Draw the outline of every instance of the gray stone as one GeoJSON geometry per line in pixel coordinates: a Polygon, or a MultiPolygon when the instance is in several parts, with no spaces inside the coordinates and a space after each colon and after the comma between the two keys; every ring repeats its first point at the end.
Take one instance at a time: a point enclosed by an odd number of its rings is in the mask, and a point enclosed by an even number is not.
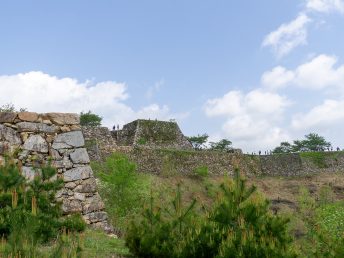
{"type": "Polygon", "coordinates": [[[85,194],[81,193],[74,193],[74,199],[82,201],[85,201],[86,197],[85,198],[85,194]]]}
{"type": "Polygon", "coordinates": [[[90,178],[85,180],[83,180],[81,184],[77,186],[76,187],[74,190],[75,192],[86,193],[92,193],[96,192],[97,187],[95,178],[93,177],[90,178]]]}
{"type": "Polygon", "coordinates": [[[100,211],[104,209],[105,207],[103,202],[98,194],[95,194],[95,195],[89,198],[88,197],[84,203],[83,209],[83,213],[86,214],[91,212],[100,211]]]}
{"type": "Polygon", "coordinates": [[[13,112],[0,112],[0,123],[12,123],[15,119],[17,117],[17,113],[13,112]]]}
{"type": "Polygon", "coordinates": [[[68,169],[73,167],[73,163],[70,161],[68,157],[64,157],[63,160],[60,160],[52,161],[52,166],[54,166],[56,168],[64,168],[68,169]]]}
{"type": "Polygon", "coordinates": [[[16,124],[19,132],[37,132],[50,133],[54,133],[58,131],[59,129],[57,126],[53,125],[49,125],[42,123],[24,122],[20,122],[16,124]]]}
{"type": "Polygon", "coordinates": [[[51,149],[50,148],[49,153],[53,160],[61,160],[62,158],[58,151],[55,150],[55,149],[51,149]]]}
{"type": "Polygon", "coordinates": [[[82,206],[80,201],[76,200],[64,200],[63,203],[62,208],[63,212],[67,214],[77,212],[81,212],[82,210],[82,206]]]}
{"type": "Polygon", "coordinates": [[[68,170],[64,173],[64,181],[67,182],[74,181],[82,179],[86,179],[94,175],[90,166],[82,166],[84,167],[79,167],[68,170]]]}
{"type": "Polygon", "coordinates": [[[10,146],[8,142],[0,142],[0,155],[1,155],[9,151],[10,146]]]}
{"type": "Polygon", "coordinates": [[[28,150],[24,150],[22,151],[18,154],[18,158],[19,160],[23,160],[27,158],[29,154],[29,151],[28,150]]]}
{"type": "Polygon", "coordinates": [[[85,220],[91,222],[89,223],[94,223],[107,220],[108,216],[107,218],[107,213],[105,212],[91,212],[93,213],[89,213],[85,215],[84,216],[85,220]]]}
{"type": "Polygon", "coordinates": [[[65,184],[65,187],[69,189],[74,189],[76,186],[77,185],[73,182],[69,182],[65,184]]]}
{"type": "Polygon", "coordinates": [[[90,161],[86,148],[81,148],[77,149],[73,152],[70,155],[70,157],[74,164],[75,163],[83,163],[81,164],[89,163],[90,161]]]}
{"type": "MultiPolygon", "coordinates": [[[[10,144],[15,145],[19,145],[21,144],[21,140],[19,134],[13,129],[9,127],[5,126],[1,124],[0,125],[0,140],[2,140],[2,139],[9,142],[10,144]]],[[[1,115],[1,111],[0,113],[1,115]]]]}
{"type": "Polygon", "coordinates": [[[80,123],[80,119],[79,115],[72,113],[47,113],[46,116],[54,123],[58,125],[76,125],[80,123]]]}
{"type": "Polygon", "coordinates": [[[76,147],[80,147],[84,146],[84,138],[81,131],[73,131],[71,132],[63,133],[56,136],[53,143],[52,147],[55,149],[60,149],[76,147]]]}
{"type": "Polygon", "coordinates": [[[23,149],[28,150],[44,153],[48,153],[48,144],[44,138],[42,136],[38,135],[31,135],[25,142],[23,146],[23,149]]]}
{"type": "Polygon", "coordinates": [[[23,166],[21,172],[22,170],[22,175],[27,179],[25,180],[32,181],[36,175],[40,173],[40,170],[36,170],[32,167],[23,166]]]}

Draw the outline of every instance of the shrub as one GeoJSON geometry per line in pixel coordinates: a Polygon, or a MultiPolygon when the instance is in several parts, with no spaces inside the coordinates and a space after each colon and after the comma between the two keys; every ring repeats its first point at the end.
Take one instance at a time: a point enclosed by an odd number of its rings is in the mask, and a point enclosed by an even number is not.
{"type": "Polygon", "coordinates": [[[197,168],[193,170],[193,175],[195,175],[197,177],[203,178],[208,176],[208,167],[206,166],[201,166],[197,167],[197,168]]]}
{"type": "Polygon", "coordinates": [[[126,227],[128,216],[133,216],[138,213],[138,212],[142,206],[143,201],[148,198],[149,193],[148,189],[149,181],[147,176],[137,173],[135,164],[129,161],[125,155],[120,153],[114,153],[109,157],[108,157],[104,163],[97,162],[92,163],[92,167],[97,175],[102,180],[99,189],[100,193],[104,199],[105,205],[111,220],[120,230],[124,230],[126,227]]]}
{"type": "Polygon", "coordinates": [[[101,125],[102,117],[99,117],[101,116],[95,114],[90,111],[86,112],[87,113],[81,112],[80,115],[80,125],[85,126],[99,126],[101,125]]]}
{"type": "MultiPolygon", "coordinates": [[[[8,243],[8,254],[14,256],[19,255],[29,257],[34,257],[35,248],[38,243],[45,242],[57,236],[62,227],[66,227],[69,231],[77,226],[68,219],[62,221],[62,211],[59,203],[56,202],[55,197],[56,191],[61,188],[63,184],[63,180],[59,179],[52,180],[56,174],[56,170],[49,165],[43,166],[36,171],[36,175],[31,182],[27,182],[21,174],[19,165],[15,163],[13,159],[6,157],[4,164],[0,166],[0,234],[8,243]]],[[[81,229],[81,221],[78,225],[78,229],[81,229]]]]}
{"type": "Polygon", "coordinates": [[[177,190],[176,198],[172,202],[173,212],[164,213],[165,209],[154,207],[152,199],[149,208],[144,211],[142,221],[131,221],[126,238],[126,242],[130,250],[140,257],[281,257],[297,257],[289,244],[293,241],[288,235],[286,230],[288,219],[271,215],[268,208],[268,202],[256,193],[256,188],[253,186],[247,189],[245,180],[238,175],[240,171],[236,170],[234,180],[230,180],[225,184],[221,185],[221,196],[218,202],[208,214],[203,218],[192,213],[194,202],[184,208],[181,202],[180,189],[177,190]]]}

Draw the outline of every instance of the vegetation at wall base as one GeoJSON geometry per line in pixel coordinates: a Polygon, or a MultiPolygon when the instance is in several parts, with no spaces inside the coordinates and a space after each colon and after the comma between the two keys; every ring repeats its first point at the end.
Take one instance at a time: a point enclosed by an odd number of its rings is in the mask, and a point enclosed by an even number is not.
{"type": "Polygon", "coordinates": [[[134,218],[142,206],[142,202],[148,199],[149,193],[149,187],[150,183],[149,176],[137,173],[135,164],[129,161],[125,155],[121,153],[114,153],[106,159],[105,162],[93,162],[91,165],[94,172],[100,178],[101,182],[99,186],[99,190],[106,207],[110,219],[117,229],[121,231],[125,230],[127,226],[127,221],[129,217],[134,216],[134,218]]]}
{"type": "Polygon", "coordinates": [[[172,202],[173,212],[164,212],[169,208],[154,206],[152,197],[149,207],[144,210],[141,221],[132,221],[126,235],[126,241],[129,248],[134,254],[140,257],[279,257],[296,257],[295,253],[289,246],[292,241],[286,232],[288,220],[268,213],[268,202],[255,193],[256,187],[246,188],[245,179],[241,178],[237,169],[233,180],[229,180],[226,184],[221,185],[221,196],[215,206],[203,217],[197,216],[192,212],[195,205],[195,201],[187,205],[182,205],[180,189],[178,187],[175,198],[172,202]]]}
{"type": "Polygon", "coordinates": [[[1,252],[6,256],[35,257],[37,246],[42,243],[46,243],[57,237],[63,229],[73,232],[84,231],[85,225],[80,215],[76,215],[69,217],[62,217],[62,210],[59,203],[55,200],[55,192],[62,187],[63,183],[62,179],[53,179],[56,174],[56,170],[48,165],[36,169],[35,176],[31,181],[25,180],[21,173],[21,166],[19,162],[10,157],[5,156],[5,162],[0,167],[0,233],[3,242],[1,252]]]}

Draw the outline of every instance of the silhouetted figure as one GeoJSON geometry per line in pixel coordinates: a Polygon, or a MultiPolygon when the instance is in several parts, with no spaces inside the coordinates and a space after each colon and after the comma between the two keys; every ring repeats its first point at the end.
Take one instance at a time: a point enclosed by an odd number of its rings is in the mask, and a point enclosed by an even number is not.
{"type": "Polygon", "coordinates": [[[115,131],[116,129],[116,125],[114,125],[112,129],[115,131]]]}
{"type": "Polygon", "coordinates": [[[261,151],[259,150],[258,154],[259,152],[259,155],[261,155],[261,151]]]}
{"type": "Polygon", "coordinates": [[[117,130],[119,130],[119,125],[117,125],[117,130]]]}
{"type": "Polygon", "coordinates": [[[337,147],[337,151],[340,151],[340,149],[341,148],[337,147]]]}

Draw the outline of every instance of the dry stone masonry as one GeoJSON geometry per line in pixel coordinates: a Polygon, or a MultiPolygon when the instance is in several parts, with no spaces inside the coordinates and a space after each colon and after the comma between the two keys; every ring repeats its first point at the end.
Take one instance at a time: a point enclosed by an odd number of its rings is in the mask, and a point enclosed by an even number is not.
{"type": "Polygon", "coordinates": [[[39,114],[31,112],[21,112],[17,113],[7,112],[0,112],[0,163],[3,162],[3,155],[8,152],[18,152],[17,160],[22,164],[22,172],[27,180],[32,180],[37,172],[37,167],[50,161],[57,170],[57,176],[63,179],[65,183],[64,187],[57,193],[56,198],[63,203],[62,207],[65,214],[80,212],[87,223],[95,227],[102,228],[110,232],[112,229],[107,220],[107,215],[104,209],[104,205],[97,191],[96,182],[91,168],[89,165],[90,161],[89,156],[85,147],[85,141],[79,123],[79,117],[77,114],[65,113],[53,113],[39,114]]]}

